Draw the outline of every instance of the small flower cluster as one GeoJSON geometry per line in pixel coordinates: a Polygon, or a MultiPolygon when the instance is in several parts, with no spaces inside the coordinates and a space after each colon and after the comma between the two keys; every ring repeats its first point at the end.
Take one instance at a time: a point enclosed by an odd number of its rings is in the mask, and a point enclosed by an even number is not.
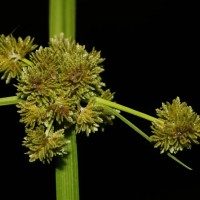
{"type": "Polygon", "coordinates": [[[168,152],[172,153],[176,153],[185,149],[191,149],[192,144],[199,144],[200,134],[200,117],[193,111],[192,107],[187,105],[185,102],[181,103],[179,96],[173,100],[171,105],[168,101],[166,104],[162,102],[162,106],[160,109],[156,109],[157,115],[159,120],[154,121],[151,126],[153,134],[150,138],[153,143],[155,148],[159,147],[161,153],[168,152]]]}
{"type": "Polygon", "coordinates": [[[4,36],[6,35],[0,35],[0,72],[3,72],[1,79],[6,79],[6,83],[8,84],[12,78],[18,78],[20,75],[23,67],[27,65],[23,60],[28,54],[37,48],[37,44],[33,44],[34,39],[29,36],[28,36],[23,40],[20,36],[17,41],[12,35],[4,36]]]}
{"type": "MultiPolygon", "coordinates": [[[[40,46],[39,48],[29,54],[28,60],[30,64],[26,65],[20,63],[18,69],[15,74],[21,74],[18,78],[18,83],[15,85],[17,89],[16,95],[21,100],[17,105],[18,111],[21,117],[20,122],[24,123],[27,135],[24,139],[23,145],[29,149],[28,154],[31,162],[38,160],[50,162],[54,156],[67,154],[65,146],[70,142],[66,139],[68,131],[72,126],[76,133],[85,132],[88,137],[90,133],[93,133],[100,129],[104,130],[104,124],[112,124],[114,116],[104,109],[103,106],[96,105],[93,99],[97,96],[111,101],[115,95],[108,90],[104,90],[105,85],[100,75],[104,70],[102,63],[104,59],[100,57],[100,53],[93,48],[91,52],[86,51],[85,46],[80,45],[73,40],[65,38],[64,34],[62,33],[50,39],[49,46],[45,47],[40,46]]],[[[17,44],[15,39],[12,39],[13,43],[7,43],[9,37],[1,36],[0,55],[2,54],[4,46],[9,46],[7,53],[4,57],[9,59],[4,65],[0,56],[0,64],[4,67],[6,74],[10,68],[9,61],[12,62],[9,58],[10,53],[17,44]]],[[[24,57],[31,50],[35,49],[31,39],[26,39],[23,43],[19,38],[20,47],[24,44],[23,48],[17,48],[21,63],[22,52],[24,57]]],[[[6,78],[14,77],[12,73],[6,78]]]]}
{"type": "Polygon", "coordinates": [[[32,162],[39,159],[42,163],[46,162],[50,163],[53,157],[59,155],[63,155],[67,153],[65,147],[70,141],[65,139],[64,136],[64,129],[61,129],[55,132],[52,130],[49,131],[49,133],[46,133],[45,128],[44,126],[38,126],[40,127],[36,127],[36,129],[28,129],[26,130],[27,134],[28,135],[24,137],[23,146],[25,146],[30,149],[29,150],[26,154],[28,154],[30,159],[28,161],[32,162]]]}

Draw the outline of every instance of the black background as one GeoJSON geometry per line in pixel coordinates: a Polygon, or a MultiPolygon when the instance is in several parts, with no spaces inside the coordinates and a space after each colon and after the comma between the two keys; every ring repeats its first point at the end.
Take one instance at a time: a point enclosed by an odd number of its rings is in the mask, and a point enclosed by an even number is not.
{"type": "MultiPolygon", "coordinates": [[[[155,116],[155,108],[160,107],[162,102],[171,101],[178,96],[193,107],[194,111],[200,114],[199,75],[198,71],[199,63],[198,55],[199,43],[199,37],[197,7],[193,2],[187,2],[176,3],[176,1],[156,0],[149,1],[143,0],[118,2],[114,0],[77,0],[77,15],[76,40],[90,51],[94,47],[101,52],[102,57],[106,58],[104,64],[105,68],[102,77],[108,88],[115,93],[115,101],[127,106],[146,113],[155,116]]],[[[191,150],[180,153],[176,156],[195,170],[190,171],[177,164],[167,156],[159,154],[158,150],[153,148],[148,142],[116,118],[114,126],[108,127],[103,133],[99,132],[87,137],[83,134],[77,135],[79,164],[80,200],[109,199],[128,199],[141,200],[150,199],[155,200],[180,199],[184,197],[190,199],[198,199],[200,183],[200,164],[199,159],[200,147],[194,146],[191,150]]],[[[24,136],[24,127],[19,122],[19,116],[15,106],[5,106],[0,108],[1,142],[0,148],[1,154],[1,194],[4,199],[16,198],[22,200],[28,199],[47,200],[55,200],[55,190],[54,169],[53,165],[44,165],[40,163],[29,163],[27,155],[23,155],[26,150],[20,145],[24,136]]],[[[44,46],[48,44],[48,1],[17,1],[1,1],[0,24],[0,34],[11,34],[23,37],[29,35],[35,38],[35,42],[44,46]]],[[[126,114],[124,115],[147,133],[150,133],[150,122],[126,114]]],[[[3,97],[15,95],[15,89],[12,84],[7,85],[1,80],[0,87],[0,96],[3,97]]]]}

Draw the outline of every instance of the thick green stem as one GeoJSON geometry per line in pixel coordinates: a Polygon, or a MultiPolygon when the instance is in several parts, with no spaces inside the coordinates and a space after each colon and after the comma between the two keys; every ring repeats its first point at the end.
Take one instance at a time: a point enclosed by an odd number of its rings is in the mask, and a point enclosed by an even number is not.
{"type": "Polygon", "coordinates": [[[79,198],[79,186],[78,167],[77,147],[76,139],[76,135],[73,128],[73,130],[67,130],[72,132],[66,133],[71,141],[67,146],[67,151],[69,152],[68,156],[64,157],[63,158],[58,160],[56,168],[56,199],[59,200],[78,200],[79,198]]]}
{"type": "Polygon", "coordinates": [[[49,0],[50,4],[49,5],[49,36],[52,37],[55,35],[59,34],[62,32],[64,33],[66,37],[75,38],[76,24],[76,0],[49,0]]]}
{"type": "MultiPolygon", "coordinates": [[[[79,188],[78,165],[78,158],[77,151],[76,136],[73,129],[68,138],[71,142],[67,150],[69,153],[67,157],[59,158],[57,164],[55,172],[56,180],[56,200],[79,200],[79,188]]],[[[75,39],[75,27],[76,1],[74,0],[49,0],[49,36],[52,37],[61,33],[62,31],[65,35],[65,36],[70,38],[75,39]]]]}

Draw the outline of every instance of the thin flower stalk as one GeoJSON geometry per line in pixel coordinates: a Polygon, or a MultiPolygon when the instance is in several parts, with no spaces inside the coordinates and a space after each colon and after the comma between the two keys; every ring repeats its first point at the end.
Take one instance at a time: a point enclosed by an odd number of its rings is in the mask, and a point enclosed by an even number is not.
{"type": "MultiPolygon", "coordinates": [[[[139,134],[148,141],[151,142],[151,137],[146,134],[140,129],[126,118],[124,117],[118,112],[112,108],[108,106],[104,105],[104,108],[108,110],[110,112],[116,116],[126,124],[139,134]]],[[[189,170],[192,170],[192,168],[187,165],[180,160],[176,157],[170,153],[169,152],[165,154],[167,154],[167,156],[168,156],[176,162],[182,166],[189,170]]],[[[112,105],[111,103],[110,105],[112,105]]],[[[116,107],[116,104],[115,105],[116,107]]]]}

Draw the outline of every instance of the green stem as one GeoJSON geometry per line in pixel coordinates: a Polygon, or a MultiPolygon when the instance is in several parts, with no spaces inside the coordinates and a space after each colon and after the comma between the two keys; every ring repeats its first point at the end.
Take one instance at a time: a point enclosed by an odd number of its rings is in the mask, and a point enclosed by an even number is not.
{"type": "MultiPolygon", "coordinates": [[[[150,142],[151,142],[150,137],[147,135],[141,130],[136,126],[124,117],[113,109],[107,106],[104,106],[104,108],[116,116],[129,126],[143,137],[150,142]]],[[[167,153],[168,156],[179,164],[186,168],[190,170],[192,170],[192,168],[191,168],[185,164],[177,158],[171,154],[169,153],[167,153]]]]}
{"type": "Polygon", "coordinates": [[[132,123],[116,111],[108,106],[103,105],[105,106],[103,107],[114,115],[118,117],[120,119],[126,124],[129,126],[143,137],[150,142],[150,137],[147,135],[132,123]]]}
{"type": "Polygon", "coordinates": [[[180,164],[186,168],[190,170],[192,170],[192,168],[191,168],[186,165],[181,161],[176,158],[176,157],[169,153],[167,153],[168,156],[180,164]]]}
{"type": "Polygon", "coordinates": [[[49,35],[50,37],[54,37],[54,35],[59,34],[62,32],[64,33],[66,37],[75,38],[75,34],[76,26],[75,28],[76,22],[76,0],[50,0],[49,9],[49,35]]]}
{"type": "Polygon", "coordinates": [[[54,120],[52,119],[49,123],[45,132],[45,135],[48,136],[53,124],[54,120]]]}
{"type": "Polygon", "coordinates": [[[9,96],[11,97],[6,97],[0,98],[0,106],[3,106],[16,104],[21,101],[20,100],[20,98],[19,100],[17,96],[9,96]]]}
{"type": "Polygon", "coordinates": [[[117,109],[131,114],[142,118],[150,121],[160,120],[156,118],[142,112],[140,112],[136,110],[130,108],[114,102],[112,102],[108,100],[103,99],[99,97],[95,97],[95,101],[100,104],[112,107],[112,108],[116,108],[117,109]]]}
{"type": "Polygon", "coordinates": [[[74,129],[70,129],[66,134],[70,140],[71,142],[67,146],[67,152],[69,152],[68,156],[61,158],[63,159],[57,158],[59,159],[56,166],[56,199],[59,200],[78,200],[79,198],[79,189],[78,164],[77,146],[76,139],[76,135],[74,129]]]}
{"type": "Polygon", "coordinates": [[[31,61],[25,58],[23,58],[22,61],[26,64],[30,66],[34,65],[33,64],[31,61]]]}
{"type": "MultiPolygon", "coordinates": [[[[71,142],[67,150],[69,153],[67,157],[58,158],[55,172],[56,180],[56,200],[79,200],[79,188],[78,165],[78,158],[77,151],[76,136],[74,130],[70,133],[69,138],[68,138],[71,142]]],[[[69,37],[75,40],[75,28],[76,22],[75,24],[76,9],[75,11],[76,5],[76,0],[49,0],[49,37],[53,37],[63,32],[65,35],[65,37],[69,37]]]]}

